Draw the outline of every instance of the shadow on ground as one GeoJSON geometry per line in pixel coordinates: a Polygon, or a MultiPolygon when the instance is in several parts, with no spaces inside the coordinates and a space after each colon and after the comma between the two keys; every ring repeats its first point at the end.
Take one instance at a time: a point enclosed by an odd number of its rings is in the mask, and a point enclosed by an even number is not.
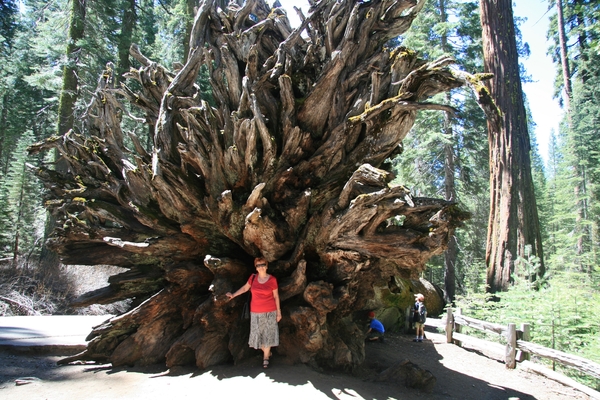
{"type": "Polygon", "coordinates": [[[162,365],[140,368],[113,368],[109,365],[71,365],[59,367],[55,363],[62,357],[55,355],[37,355],[0,352],[0,387],[5,394],[18,393],[29,397],[39,395],[49,399],[96,398],[128,399],[137,398],[212,398],[229,399],[238,397],[286,400],[303,398],[318,399],[439,399],[489,400],[516,398],[521,400],[530,399],[562,398],[535,394],[537,390],[524,387],[522,392],[506,385],[495,383],[501,372],[506,373],[504,365],[458,347],[430,340],[420,343],[414,343],[411,336],[400,334],[389,334],[384,343],[366,343],[366,363],[353,374],[314,370],[305,365],[287,365],[283,358],[273,355],[271,366],[266,370],[262,368],[260,354],[237,365],[228,364],[220,365],[204,371],[191,367],[179,367],[167,370],[162,365]],[[405,381],[375,382],[378,374],[402,359],[407,359],[433,373],[437,380],[432,392],[428,393],[405,387],[405,381]],[[22,388],[14,388],[16,379],[24,377],[38,378],[41,382],[22,388]],[[467,368],[467,373],[454,369],[456,365],[467,368]],[[55,390],[61,390],[64,395],[51,396],[55,390]],[[479,377],[472,376],[470,371],[476,372],[479,377]]]}

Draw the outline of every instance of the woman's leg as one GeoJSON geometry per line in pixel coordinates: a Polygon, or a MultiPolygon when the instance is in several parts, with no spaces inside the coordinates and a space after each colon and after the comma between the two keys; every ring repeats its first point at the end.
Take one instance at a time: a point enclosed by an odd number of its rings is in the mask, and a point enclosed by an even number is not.
{"type": "Polygon", "coordinates": [[[268,368],[269,364],[269,359],[271,354],[270,349],[272,348],[268,347],[262,347],[263,355],[263,368],[268,368]]]}
{"type": "Polygon", "coordinates": [[[264,347],[260,349],[263,351],[263,359],[268,361],[271,355],[271,347],[264,347]]]}

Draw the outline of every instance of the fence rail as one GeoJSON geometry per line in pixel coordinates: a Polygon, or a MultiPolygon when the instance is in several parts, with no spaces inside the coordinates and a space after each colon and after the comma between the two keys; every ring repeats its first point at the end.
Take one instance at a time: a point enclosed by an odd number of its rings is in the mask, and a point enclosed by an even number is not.
{"type": "Polygon", "coordinates": [[[600,380],[600,364],[584,358],[546,347],[530,342],[530,324],[522,324],[518,330],[515,323],[503,325],[480,320],[462,315],[461,308],[453,312],[452,308],[448,306],[445,320],[441,319],[428,318],[425,325],[430,327],[441,328],[445,330],[447,342],[459,345],[465,345],[488,353],[492,353],[498,358],[504,360],[507,368],[515,368],[518,362],[528,369],[574,387],[595,399],[600,399],[600,393],[552,371],[528,361],[531,355],[549,359],[600,380]],[[505,345],[467,335],[461,332],[463,326],[485,332],[497,334],[506,341],[505,345]]]}

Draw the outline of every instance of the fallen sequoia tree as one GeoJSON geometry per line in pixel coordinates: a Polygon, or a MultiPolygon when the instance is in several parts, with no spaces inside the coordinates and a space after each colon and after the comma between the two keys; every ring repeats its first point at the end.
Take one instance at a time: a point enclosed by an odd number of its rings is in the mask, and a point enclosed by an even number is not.
{"type": "Polygon", "coordinates": [[[269,271],[279,279],[283,315],[278,353],[293,362],[315,363],[323,366],[351,368],[364,361],[364,342],[357,315],[365,315],[376,286],[393,285],[394,277],[417,278],[431,256],[442,253],[455,228],[468,216],[449,201],[414,197],[406,187],[389,185],[393,175],[379,167],[398,153],[419,109],[450,111],[449,107],[425,102],[431,95],[465,85],[465,78],[449,69],[449,57],[426,63],[406,48],[386,48],[386,43],[408,30],[423,0],[314,1],[307,17],[299,11],[301,26],[292,30],[283,9],[270,7],[262,0],[247,0],[242,7],[232,3],[225,9],[217,8],[212,0],[201,1],[191,35],[188,62],[174,73],[144,57],[134,45],[130,53],[142,66],[126,75],[137,83],[114,88],[110,65],[102,76],[86,116],[84,135],[71,132],[31,147],[32,153],[55,148],[70,167],[64,174],[45,167],[37,172],[50,190],[47,206],[59,221],[50,243],[66,264],[115,265],[129,269],[110,278],[108,286],[77,299],[78,306],[133,298],[131,310],[93,329],[86,351],[68,359],[107,361],[115,366],[164,363],[168,366],[195,364],[200,368],[249,356],[246,323],[238,323],[242,299],[227,301],[225,293],[239,288],[253,271],[252,258],[261,255],[270,261],[269,271]],[[122,132],[123,98],[142,110],[154,133],[152,151],[148,152],[135,135],[122,132]],[[196,83],[202,64],[208,69],[214,105],[209,104],[196,83]]]}

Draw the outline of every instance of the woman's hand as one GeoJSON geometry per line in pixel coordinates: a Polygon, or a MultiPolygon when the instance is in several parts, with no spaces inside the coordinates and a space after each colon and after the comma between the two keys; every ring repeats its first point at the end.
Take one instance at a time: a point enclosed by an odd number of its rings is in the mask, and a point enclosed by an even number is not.
{"type": "Polygon", "coordinates": [[[230,301],[233,297],[235,297],[232,293],[228,292],[225,294],[227,296],[230,301]]]}
{"type": "Polygon", "coordinates": [[[276,306],[276,321],[279,322],[282,318],[282,316],[280,306],[280,301],[278,291],[278,289],[276,289],[272,291],[276,306]]]}

